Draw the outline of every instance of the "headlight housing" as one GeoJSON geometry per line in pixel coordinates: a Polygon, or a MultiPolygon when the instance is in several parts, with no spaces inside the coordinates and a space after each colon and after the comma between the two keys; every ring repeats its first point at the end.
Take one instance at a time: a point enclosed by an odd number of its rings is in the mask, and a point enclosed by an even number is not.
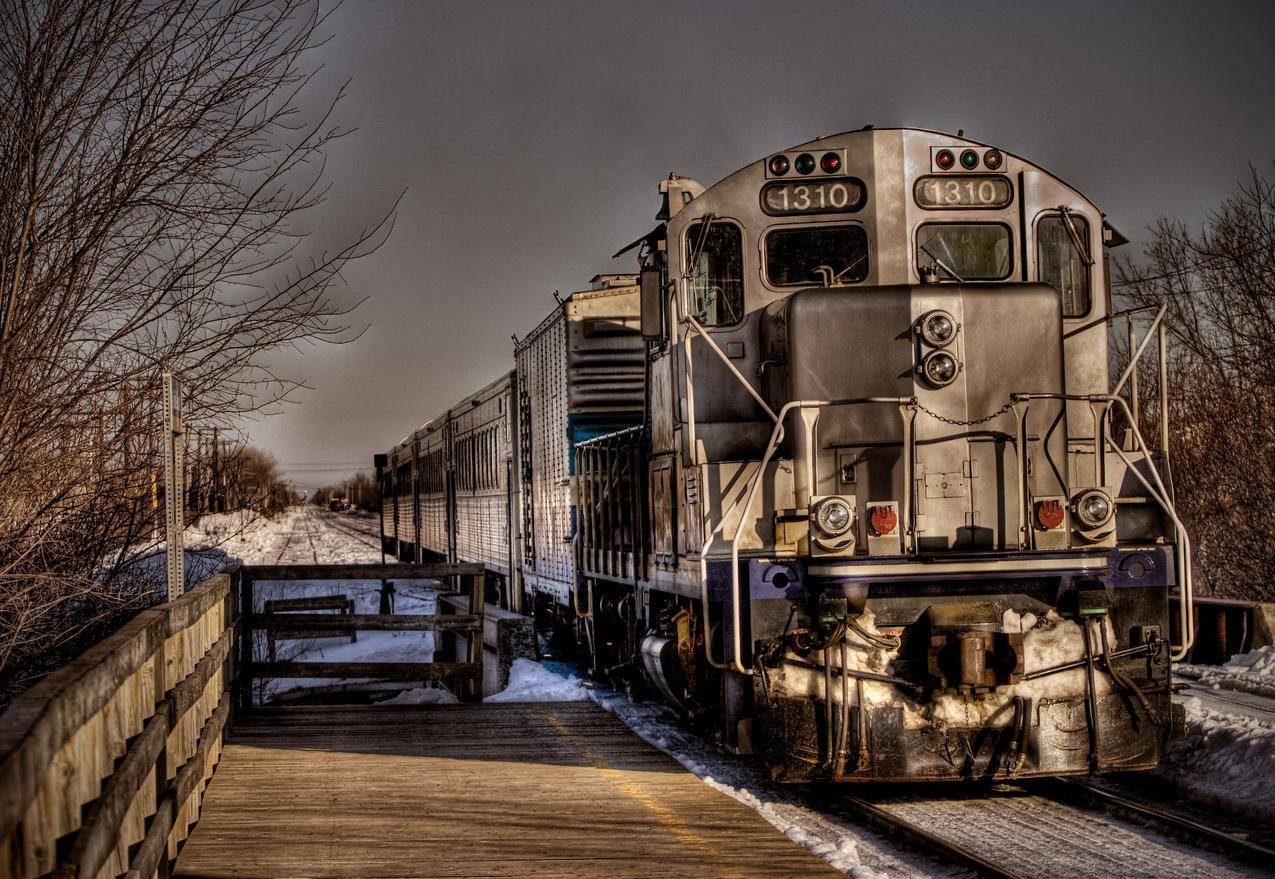
{"type": "Polygon", "coordinates": [[[925,315],[921,320],[919,326],[921,335],[925,342],[932,346],[939,348],[946,346],[955,338],[957,331],[957,325],[954,317],[948,312],[941,310],[935,310],[925,315]]]}
{"type": "Polygon", "coordinates": [[[819,501],[814,513],[815,524],[822,533],[830,537],[836,537],[846,533],[852,525],[854,518],[852,509],[846,501],[837,497],[830,497],[819,501]]]}
{"type": "Polygon", "coordinates": [[[1089,489],[1077,495],[1073,503],[1073,509],[1078,519],[1085,528],[1092,529],[1100,527],[1108,523],[1114,515],[1114,504],[1106,492],[1099,489],[1089,489]]]}
{"type": "Polygon", "coordinates": [[[959,363],[952,354],[944,350],[931,351],[924,357],[919,368],[922,377],[928,384],[935,388],[941,388],[951,384],[958,376],[960,369],[959,363]]]}

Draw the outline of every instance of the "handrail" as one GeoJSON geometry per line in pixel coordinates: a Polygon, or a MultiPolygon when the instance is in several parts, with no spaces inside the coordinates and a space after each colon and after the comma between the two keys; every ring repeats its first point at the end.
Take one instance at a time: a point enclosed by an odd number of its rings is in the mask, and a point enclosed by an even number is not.
{"type": "Polygon", "coordinates": [[[1135,351],[1131,351],[1129,362],[1121,376],[1110,392],[1114,395],[1119,394],[1130,375],[1135,369],[1138,361],[1141,357],[1150,341],[1153,333],[1157,331],[1167,311],[1167,303],[1161,305],[1156,315],[1149,326],[1142,340],[1135,351]]]}
{"type": "MultiPolygon", "coordinates": [[[[780,409],[765,452],[756,471],[751,478],[745,502],[731,539],[731,579],[732,637],[733,655],[729,663],[720,663],[712,657],[711,639],[706,638],[705,646],[706,658],[711,666],[720,670],[732,670],[742,674],[752,674],[751,670],[743,666],[739,658],[742,652],[740,632],[739,538],[742,534],[746,517],[772,457],[784,437],[784,421],[789,413],[795,409],[819,408],[846,405],[883,404],[899,405],[901,413],[915,405],[915,397],[867,397],[830,400],[810,400],[790,401],[780,409]]],[[[700,581],[705,630],[709,630],[710,610],[708,591],[707,566],[708,551],[715,539],[718,530],[736,508],[738,502],[732,502],[709,532],[709,539],[701,550],[700,566],[701,572],[700,581]]],[[[912,457],[908,417],[904,414],[905,430],[905,443],[908,447],[908,460],[912,457]]],[[[911,493],[910,483],[905,490],[905,495],[911,493]]],[[[905,472],[910,473],[910,468],[905,464],[905,472]]],[[[905,511],[911,507],[907,503],[905,511]]]]}
{"type": "Polygon", "coordinates": [[[1068,331],[1063,334],[1063,340],[1079,334],[1105,323],[1110,326],[1118,317],[1129,316],[1148,311],[1156,310],[1157,306],[1153,305],[1147,305],[1130,308],[1103,315],[1077,328],[1068,331]]]}
{"type": "MultiPolygon", "coordinates": [[[[116,875],[130,870],[149,877],[163,852],[185,840],[189,824],[174,825],[170,818],[186,806],[198,782],[207,776],[219,756],[220,738],[230,710],[237,622],[233,617],[233,569],[217,575],[173,601],[142,611],[124,626],[17,698],[0,719],[0,875],[18,877],[116,875]]],[[[198,817],[200,805],[194,802],[191,821],[198,817]]]]}
{"type": "MultiPolygon", "coordinates": [[[[1110,446],[1125,465],[1170,517],[1175,525],[1175,555],[1181,583],[1179,594],[1179,618],[1182,625],[1183,643],[1170,657],[1176,662],[1184,658],[1194,640],[1193,584],[1190,538],[1152,461],[1150,451],[1124,399],[1114,394],[1096,395],[1045,394],[1011,394],[1013,410],[1018,419],[1019,448],[1015,450],[1019,460],[1020,536],[1025,528],[1027,496],[1023,463],[1028,456],[1024,438],[1028,413],[1019,411],[1018,404],[1037,399],[1053,399],[1072,402],[1086,402],[1093,408],[1095,424],[1095,459],[1104,457],[1105,448],[1110,446]],[[1104,429],[1107,407],[1118,406],[1130,420],[1138,447],[1149,464],[1155,487],[1146,479],[1104,429]]],[[[712,656],[711,644],[706,640],[706,657],[711,667],[746,674],[753,673],[741,663],[739,555],[739,542],[747,516],[770,461],[784,435],[784,422],[791,410],[871,403],[892,403],[898,405],[905,424],[905,476],[909,477],[905,490],[904,529],[910,529],[911,491],[909,463],[913,454],[907,414],[915,404],[915,398],[872,397],[837,400],[812,400],[790,401],[781,408],[765,452],[751,479],[739,520],[731,536],[731,601],[733,654],[729,661],[719,662],[712,656]]],[[[709,538],[701,551],[701,597],[706,631],[710,618],[707,570],[708,553],[721,526],[736,509],[737,500],[727,508],[709,533],[709,538]]],[[[1103,472],[1096,460],[1095,474],[1103,472]]]]}
{"type": "MultiPolygon", "coordinates": [[[[707,330],[700,326],[700,321],[687,314],[683,319],[697,333],[704,337],[704,341],[709,343],[709,347],[722,361],[725,366],[757,403],[757,405],[765,410],[771,421],[779,421],[779,417],[766,401],[736,367],[709,334],[707,330]]],[[[687,341],[686,351],[690,351],[690,341],[687,341]]]]}
{"type": "MultiPolygon", "coordinates": [[[[1177,513],[1170,496],[1151,457],[1151,453],[1126,401],[1115,394],[1085,395],[1035,393],[1011,395],[1016,402],[1028,402],[1034,399],[1054,399],[1072,402],[1104,403],[1108,406],[1118,406],[1129,421],[1131,431],[1149,467],[1155,486],[1145,478],[1116,442],[1104,433],[1103,447],[1110,446],[1126,467],[1172,520],[1175,527],[1175,563],[1180,577],[1179,604],[1179,620],[1182,626],[1183,644],[1171,654],[1172,661],[1180,661],[1186,657],[1194,640],[1193,575],[1191,568],[1191,545],[1189,535],[1177,513]]],[[[1095,446],[1095,456],[1099,456],[1099,448],[1095,446]]]]}

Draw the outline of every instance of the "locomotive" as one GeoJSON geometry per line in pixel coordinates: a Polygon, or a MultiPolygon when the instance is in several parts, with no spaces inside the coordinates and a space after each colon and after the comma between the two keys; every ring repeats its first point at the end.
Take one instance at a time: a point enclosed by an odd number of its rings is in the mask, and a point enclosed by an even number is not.
{"type": "Polygon", "coordinates": [[[403,560],[446,558],[482,562],[492,572],[499,602],[575,638],[594,675],[658,693],[737,753],[759,755],[779,781],[990,779],[1151,768],[1178,722],[1168,668],[1190,648],[1193,620],[1189,538],[1172,504],[1163,312],[1113,312],[1107,250],[1126,242],[1091,201],[1047,170],[1002,149],[933,130],[864,128],[773,153],[706,187],[674,173],[660,183],[658,226],[620,252],[636,255],[637,272],[596,277],[515,344],[514,369],[378,456],[386,548],[403,560]],[[1140,400],[1138,372],[1154,359],[1158,400],[1140,400]],[[1128,351],[1114,358],[1111,329],[1119,317],[1128,325],[1128,351]]]}

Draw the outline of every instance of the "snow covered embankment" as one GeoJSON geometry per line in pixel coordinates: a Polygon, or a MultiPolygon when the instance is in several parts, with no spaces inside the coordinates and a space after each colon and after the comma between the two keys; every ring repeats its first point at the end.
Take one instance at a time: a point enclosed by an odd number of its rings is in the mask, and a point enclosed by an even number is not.
{"type": "Polygon", "coordinates": [[[1270,823],[1275,822],[1275,724],[1266,717],[1245,715],[1238,706],[1234,713],[1209,703],[1209,690],[1230,690],[1275,698],[1275,648],[1268,646],[1234,657],[1223,666],[1184,665],[1175,667],[1175,674],[1192,679],[1192,687],[1205,689],[1199,697],[1188,691],[1180,699],[1186,710],[1188,735],[1169,744],[1160,772],[1187,796],[1233,813],[1270,823]]]}
{"type": "Polygon", "coordinates": [[[1234,655],[1226,664],[1219,666],[1183,664],[1174,667],[1175,674],[1197,680],[1203,685],[1252,693],[1275,699],[1275,647],[1267,645],[1245,654],[1234,655]]]}

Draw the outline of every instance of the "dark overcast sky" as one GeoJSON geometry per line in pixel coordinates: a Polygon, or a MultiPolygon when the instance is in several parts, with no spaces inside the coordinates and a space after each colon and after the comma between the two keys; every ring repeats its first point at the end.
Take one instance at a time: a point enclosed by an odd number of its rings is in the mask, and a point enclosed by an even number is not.
{"type": "Polygon", "coordinates": [[[958,130],[1038,162],[1083,190],[1138,247],[1147,225],[1162,213],[1198,223],[1256,163],[1268,167],[1275,154],[1275,2],[862,2],[710,3],[348,2],[328,19],[316,94],[352,80],[338,119],[358,129],[329,151],[332,196],[313,220],[318,240],[376,217],[405,189],[392,238],[380,252],[347,270],[342,299],[367,298],[354,318],[369,329],[356,343],[276,356],[271,365],[314,386],[282,414],[246,427],[253,440],[274,452],[300,486],[314,486],[350,470],[462,396],[511,367],[511,333],[523,334],[549,312],[553,291],[580,289],[598,271],[631,269],[607,257],[653,225],[659,180],[673,170],[708,184],[775,149],[866,124],[958,130]]]}

